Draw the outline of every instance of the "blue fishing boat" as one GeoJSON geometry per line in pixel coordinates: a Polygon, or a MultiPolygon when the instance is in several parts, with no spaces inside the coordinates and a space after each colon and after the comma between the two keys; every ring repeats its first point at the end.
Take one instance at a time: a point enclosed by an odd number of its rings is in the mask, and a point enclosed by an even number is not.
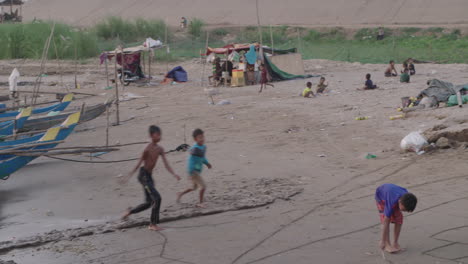
{"type": "Polygon", "coordinates": [[[20,129],[24,126],[26,120],[30,117],[32,112],[32,107],[27,107],[29,108],[22,109],[20,113],[16,116],[15,120],[11,120],[2,122],[0,124],[0,136],[6,136],[11,135],[16,131],[20,129]]]}
{"type": "MultiPolygon", "coordinates": [[[[48,129],[47,131],[39,140],[18,145],[0,150],[0,153],[3,152],[7,154],[8,151],[18,150],[23,151],[33,151],[36,153],[45,154],[49,150],[56,147],[60,143],[68,137],[76,126],[80,118],[80,113],[78,112],[69,116],[62,125],[48,129]]],[[[39,156],[19,156],[9,154],[11,155],[1,155],[0,156],[9,156],[8,158],[0,161],[0,179],[7,179],[11,175],[38,157],[39,156]]]]}
{"type": "MultiPolygon", "coordinates": [[[[39,114],[51,112],[53,111],[58,112],[65,110],[70,104],[73,99],[73,94],[69,94],[65,95],[61,102],[49,106],[37,108],[32,109],[32,114],[39,114]]],[[[5,111],[7,112],[0,113],[0,118],[10,118],[16,116],[21,112],[19,111],[5,111]]]]}

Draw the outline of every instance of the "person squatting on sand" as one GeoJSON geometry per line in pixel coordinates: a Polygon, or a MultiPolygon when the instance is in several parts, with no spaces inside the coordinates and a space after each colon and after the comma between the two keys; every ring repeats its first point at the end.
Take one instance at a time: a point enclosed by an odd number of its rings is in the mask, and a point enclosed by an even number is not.
{"type": "Polygon", "coordinates": [[[315,97],[315,96],[312,90],[312,84],[311,82],[307,82],[306,84],[306,88],[304,89],[302,93],[302,97],[307,98],[315,97]]]}
{"type": "Polygon", "coordinates": [[[403,83],[409,83],[410,81],[410,72],[409,67],[407,62],[403,63],[403,70],[401,71],[400,82],[403,83]]]}
{"type": "Polygon", "coordinates": [[[316,94],[320,94],[324,93],[325,89],[328,87],[328,83],[329,82],[325,83],[325,77],[321,77],[320,80],[319,84],[317,86],[316,94]]]}
{"type": "Polygon", "coordinates": [[[398,74],[395,68],[395,63],[392,59],[389,63],[389,65],[386,70],[384,74],[386,78],[387,77],[394,77],[398,76],[398,74]]]}
{"type": "Polygon", "coordinates": [[[149,136],[152,142],[148,144],[142,154],[140,159],[135,167],[128,176],[122,179],[122,184],[127,182],[135,173],[139,168],[138,180],[143,186],[145,197],[145,202],[134,208],[130,209],[123,215],[122,219],[126,220],[131,214],[135,214],[150,208],[152,208],[149,229],[156,231],[163,230],[158,225],[160,221],[159,217],[161,202],[161,197],[154,185],[154,182],[152,176],[152,172],[156,165],[160,155],[166,168],[179,182],[180,178],[173,170],[166,159],[164,149],[157,144],[160,142],[162,134],[159,127],[153,125],[149,127],[149,136]]]}
{"type": "Polygon", "coordinates": [[[382,233],[380,243],[380,249],[390,253],[396,253],[402,250],[398,242],[403,222],[403,216],[402,212],[412,212],[415,210],[417,203],[417,199],[415,195],[408,192],[405,188],[392,184],[383,184],[376,189],[375,198],[380,217],[382,233]],[[394,232],[393,243],[390,242],[390,223],[394,223],[394,232]]]}
{"type": "Polygon", "coordinates": [[[204,194],[206,189],[206,185],[201,175],[203,169],[203,165],[206,165],[211,170],[212,166],[206,158],[206,153],[205,138],[203,130],[199,129],[194,130],[192,135],[194,140],[196,143],[190,150],[190,155],[188,161],[187,167],[190,180],[192,181],[193,187],[189,188],[182,192],[177,194],[177,202],[179,203],[182,196],[190,192],[197,190],[198,187],[200,187],[199,196],[199,204],[196,206],[203,208],[204,206],[204,194]]]}

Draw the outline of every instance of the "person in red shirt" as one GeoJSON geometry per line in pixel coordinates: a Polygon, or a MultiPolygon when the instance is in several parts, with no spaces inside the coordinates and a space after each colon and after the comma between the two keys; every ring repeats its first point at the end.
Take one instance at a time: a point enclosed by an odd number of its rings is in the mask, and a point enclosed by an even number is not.
{"type": "Polygon", "coordinates": [[[274,85],[268,82],[268,73],[266,68],[264,64],[261,64],[260,67],[261,74],[260,87],[259,93],[261,93],[264,87],[265,88],[265,90],[267,85],[273,87],[274,87],[274,85]]]}

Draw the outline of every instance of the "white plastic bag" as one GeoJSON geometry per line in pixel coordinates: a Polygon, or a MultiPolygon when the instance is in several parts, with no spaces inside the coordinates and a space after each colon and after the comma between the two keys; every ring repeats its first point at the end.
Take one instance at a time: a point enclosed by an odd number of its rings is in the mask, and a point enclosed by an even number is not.
{"type": "Polygon", "coordinates": [[[17,90],[17,85],[20,75],[19,70],[18,72],[17,68],[14,68],[10,76],[9,77],[9,86],[10,92],[16,92],[17,90]]]}
{"type": "Polygon", "coordinates": [[[421,151],[428,143],[427,139],[419,132],[412,132],[403,138],[400,145],[403,150],[409,151],[413,151],[417,153],[421,151]]]}

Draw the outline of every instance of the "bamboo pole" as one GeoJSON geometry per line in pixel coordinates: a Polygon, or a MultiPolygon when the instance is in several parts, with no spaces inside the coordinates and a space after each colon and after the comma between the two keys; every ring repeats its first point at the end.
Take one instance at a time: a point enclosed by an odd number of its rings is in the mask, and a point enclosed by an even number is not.
{"type": "Polygon", "coordinates": [[[118,82],[117,65],[117,50],[116,48],[115,54],[114,67],[115,85],[116,103],[115,101],[116,107],[116,125],[119,125],[120,123],[119,106],[120,98],[119,100],[118,82]]]}
{"type": "MultiPolygon", "coordinates": [[[[36,92],[32,91],[26,91],[20,90],[22,91],[16,91],[19,93],[28,93],[45,94],[63,94],[63,92],[59,92],[45,91],[39,92],[41,91],[36,92]]],[[[98,96],[95,94],[79,92],[69,92],[75,95],[81,95],[94,96],[98,96]]],[[[37,105],[41,104],[40,102],[39,104],[35,104],[37,105]]]]}
{"type": "Polygon", "coordinates": [[[41,81],[44,68],[50,46],[51,40],[53,36],[55,29],[55,27],[56,23],[54,21],[49,37],[46,42],[44,48],[42,55],[41,62],[40,71],[39,75],[36,79],[35,85],[33,89],[33,95],[31,99],[31,105],[36,103],[36,97],[38,92],[40,88],[41,81]]]}
{"type": "MultiPolygon", "coordinates": [[[[1,150],[0,151],[1,154],[8,153],[16,153],[37,152],[42,152],[48,150],[72,150],[77,149],[75,150],[81,149],[79,150],[85,149],[87,150],[92,149],[96,149],[115,148],[134,145],[148,144],[147,140],[146,142],[136,142],[123,144],[106,146],[81,146],[63,147],[59,147],[47,149],[27,150],[19,150],[22,148],[28,147],[27,143],[22,145],[26,145],[15,149],[13,148],[1,150]]],[[[49,142],[43,142],[36,144],[29,144],[34,147],[43,145],[61,143],[65,141],[51,141],[49,142]]]]}
{"type": "Polygon", "coordinates": [[[108,61],[107,54],[106,52],[105,64],[106,80],[106,86],[107,84],[106,88],[110,86],[109,82],[109,78],[108,65],[108,61]]]}
{"type": "Polygon", "coordinates": [[[14,151],[10,153],[8,153],[9,155],[22,156],[35,156],[33,157],[46,155],[51,156],[64,155],[77,154],[86,153],[107,152],[116,151],[120,150],[116,148],[92,149],[69,150],[65,151],[56,151],[54,151],[53,147],[52,149],[48,149],[33,151],[14,151]]]}
{"type": "Polygon", "coordinates": [[[302,48],[301,35],[300,29],[298,26],[297,30],[298,46],[298,51],[301,52],[302,52],[302,48]]]}
{"type": "Polygon", "coordinates": [[[150,49],[148,53],[149,53],[148,60],[148,77],[150,83],[152,78],[151,75],[151,68],[152,54],[152,50],[150,49]]]}
{"type": "Polygon", "coordinates": [[[168,53],[169,46],[168,43],[168,28],[167,17],[165,20],[165,36],[164,45],[168,46],[166,48],[166,74],[169,70],[168,53]]]}
{"type": "Polygon", "coordinates": [[[109,145],[109,108],[107,105],[106,110],[106,147],[110,146],[109,145]]]}
{"type": "MultiPolygon", "coordinates": [[[[204,61],[202,70],[201,83],[202,88],[204,85],[204,79],[206,67],[206,63],[208,62],[204,61]]],[[[208,48],[209,38],[209,31],[207,31],[205,46],[205,52],[204,50],[205,54],[208,48]]]]}
{"type": "Polygon", "coordinates": [[[78,66],[77,49],[77,43],[75,42],[74,52],[75,60],[75,66],[74,79],[75,89],[78,89],[77,72],[78,70],[78,66]]]}
{"type": "Polygon", "coordinates": [[[24,148],[41,146],[46,145],[53,144],[57,144],[65,142],[63,141],[65,140],[60,140],[58,141],[52,141],[35,143],[31,144],[33,143],[19,144],[14,146],[14,147],[2,150],[0,150],[0,154],[3,154],[10,153],[15,150],[18,150],[24,148]]]}
{"type": "Polygon", "coordinates": [[[264,63],[263,52],[263,38],[262,34],[260,18],[259,11],[259,0],[256,0],[256,9],[257,23],[259,36],[260,42],[260,46],[259,51],[262,63],[264,63]]]}
{"type": "Polygon", "coordinates": [[[123,46],[121,46],[121,67],[122,71],[121,72],[121,76],[120,80],[122,85],[122,89],[124,90],[124,86],[125,74],[124,75],[125,67],[125,61],[123,49],[123,46]]]}
{"type": "Polygon", "coordinates": [[[272,50],[272,54],[274,57],[274,42],[273,33],[272,26],[270,23],[270,35],[272,50]]]}
{"type": "Polygon", "coordinates": [[[64,86],[63,81],[63,73],[58,52],[57,45],[55,39],[53,41],[55,53],[56,54],[56,58],[58,66],[60,78],[60,85],[63,86],[64,86]]]}

